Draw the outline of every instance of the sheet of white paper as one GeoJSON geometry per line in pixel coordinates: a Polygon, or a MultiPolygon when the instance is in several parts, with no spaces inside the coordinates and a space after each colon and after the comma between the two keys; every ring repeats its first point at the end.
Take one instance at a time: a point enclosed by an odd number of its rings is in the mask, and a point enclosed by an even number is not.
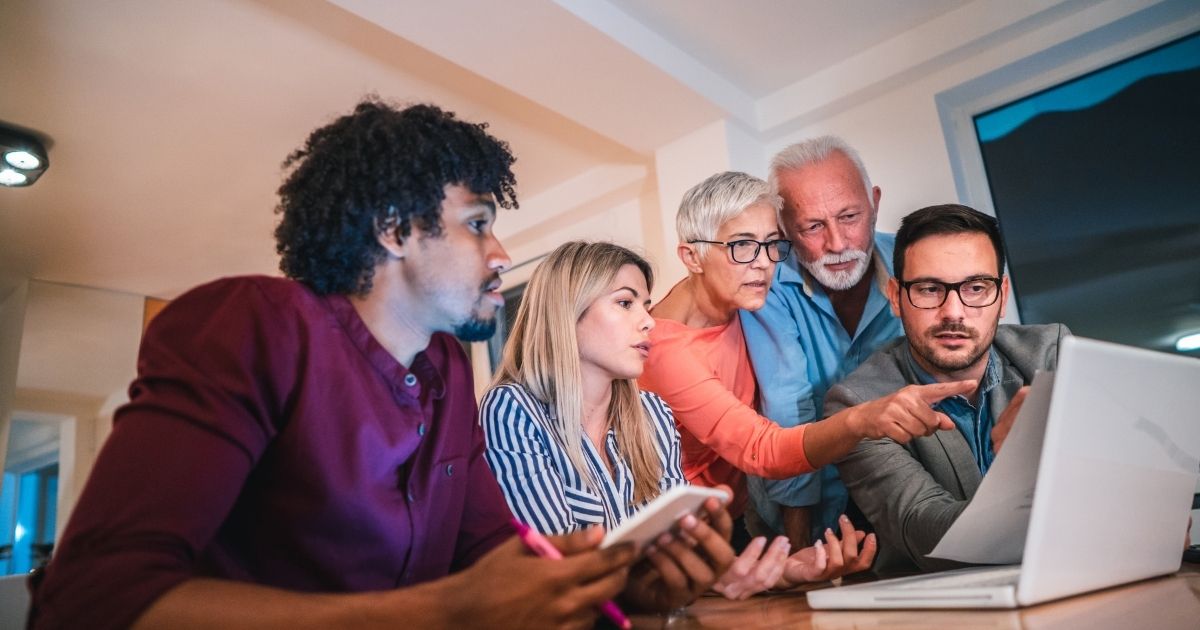
{"type": "Polygon", "coordinates": [[[1037,476],[1054,374],[1050,372],[1038,372],[1011,431],[972,500],[929,555],[933,557],[979,564],[1015,564],[1021,562],[1037,476]]]}

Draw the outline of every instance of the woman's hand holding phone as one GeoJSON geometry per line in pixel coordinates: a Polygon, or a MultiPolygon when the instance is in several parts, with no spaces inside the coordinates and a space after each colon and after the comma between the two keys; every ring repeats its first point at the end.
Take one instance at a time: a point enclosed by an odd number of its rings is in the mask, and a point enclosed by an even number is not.
{"type": "Polygon", "coordinates": [[[734,554],[729,542],[733,521],[724,506],[732,493],[728,487],[720,486],[725,496],[709,496],[703,499],[699,516],[690,512],[674,521],[675,529],[662,530],[645,548],[646,557],[631,569],[629,582],[622,599],[635,607],[643,610],[668,611],[688,604],[711,587],[733,562],[734,554]]]}

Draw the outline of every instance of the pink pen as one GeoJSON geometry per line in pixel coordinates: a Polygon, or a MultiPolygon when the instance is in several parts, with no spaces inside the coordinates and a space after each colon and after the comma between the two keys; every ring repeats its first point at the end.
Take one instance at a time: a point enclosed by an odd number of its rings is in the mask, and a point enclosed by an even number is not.
{"type": "MultiPolygon", "coordinates": [[[[514,518],[511,522],[519,537],[528,549],[542,557],[554,560],[562,559],[562,555],[557,548],[542,535],[514,518]]],[[[609,600],[603,603],[599,608],[600,612],[623,630],[628,630],[633,627],[630,621],[613,601],[609,600]]]]}

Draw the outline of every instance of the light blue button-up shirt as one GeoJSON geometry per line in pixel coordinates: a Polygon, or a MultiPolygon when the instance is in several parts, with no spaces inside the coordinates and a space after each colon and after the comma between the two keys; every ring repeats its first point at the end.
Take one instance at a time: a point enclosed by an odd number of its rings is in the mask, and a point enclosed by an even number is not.
{"type": "MultiPolygon", "coordinates": [[[[853,337],[843,327],[824,288],[800,268],[796,254],[779,264],[764,307],[756,312],[742,311],[740,317],[759,388],[760,413],[786,428],[819,419],[826,391],[856,368],[884,343],[904,333],[898,319],[892,315],[886,295],[886,283],[891,274],[895,235],[876,233],[872,267],[877,280],[872,286],[861,318],[853,337]]],[[[847,494],[834,466],[827,466],[817,472],[774,482],[751,476],[748,483],[754,507],[766,523],[780,532],[784,531],[779,506],[817,506],[812,521],[812,533],[817,537],[827,526],[836,529],[836,517],[845,510],[847,494]]]]}
{"type": "MultiPolygon", "coordinates": [[[[988,362],[977,392],[978,407],[970,403],[966,397],[959,395],[949,397],[934,405],[934,409],[947,415],[954,423],[967,442],[982,474],[986,475],[994,459],[994,448],[991,437],[991,432],[996,420],[990,408],[989,392],[1001,383],[1002,372],[995,347],[990,347],[988,354],[988,362]]],[[[921,384],[930,384],[938,382],[923,369],[913,357],[909,346],[907,355],[910,366],[921,384]]]]}

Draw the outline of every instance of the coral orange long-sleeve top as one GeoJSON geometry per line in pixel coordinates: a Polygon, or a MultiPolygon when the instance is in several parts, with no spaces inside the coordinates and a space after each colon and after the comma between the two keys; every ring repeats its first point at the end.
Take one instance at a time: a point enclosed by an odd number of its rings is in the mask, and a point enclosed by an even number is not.
{"type": "Polygon", "coordinates": [[[784,478],[813,471],[804,451],[803,436],[806,425],[785,429],[756,412],[757,387],[739,319],[735,316],[728,324],[705,328],[692,328],[672,320],[655,318],[655,327],[650,334],[652,346],[639,383],[641,388],[660,395],[672,409],[681,436],[683,472],[690,483],[707,486],[728,484],[736,495],[729,508],[735,517],[743,513],[747,501],[746,473],[771,478],[784,478]]]}

